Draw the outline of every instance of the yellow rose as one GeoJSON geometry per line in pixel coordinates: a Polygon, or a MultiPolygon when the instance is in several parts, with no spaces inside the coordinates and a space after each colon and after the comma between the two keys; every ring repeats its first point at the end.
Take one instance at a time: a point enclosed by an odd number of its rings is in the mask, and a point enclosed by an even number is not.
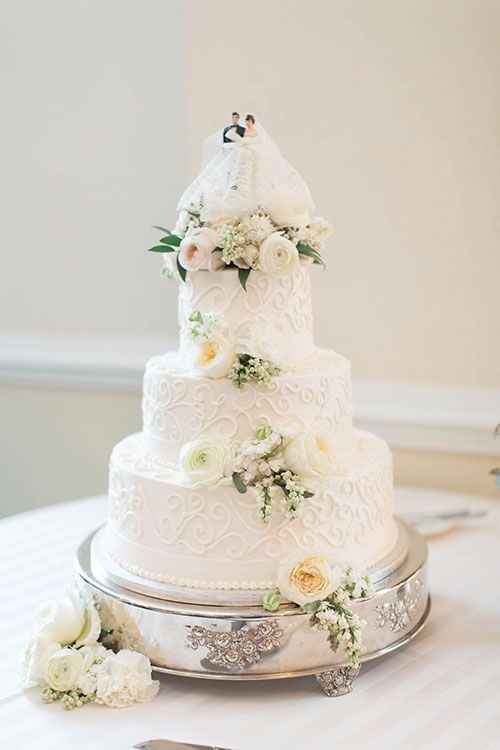
{"type": "Polygon", "coordinates": [[[339,585],[343,571],[337,567],[332,569],[328,561],[324,556],[313,555],[291,564],[289,560],[280,566],[278,573],[278,587],[284,597],[291,601],[301,605],[324,599],[330,595],[339,585]]]}

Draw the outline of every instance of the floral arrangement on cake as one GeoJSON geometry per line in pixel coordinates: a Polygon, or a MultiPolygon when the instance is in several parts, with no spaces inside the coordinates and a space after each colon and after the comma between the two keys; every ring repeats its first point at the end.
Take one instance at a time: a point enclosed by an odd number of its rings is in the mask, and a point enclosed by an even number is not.
{"type": "Polygon", "coordinates": [[[358,667],[362,644],[362,630],[365,623],[347,606],[350,600],[368,597],[372,591],[372,583],[369,576],[356,573],[352,567],[331,566],[327,559],[320,555],[311,555],[303,559],[287,560],[279,566],[277,578],[277,588],[267,593],[263,599],[263,607],[269,611],[276,611],[284,599],[296,604],[305,612],[311,614],[311,624],[314,629],[327,633],[329,644],[335,653],[341,646],[349,662],[353,667],[358,667]]]}
{"type": "Polygon", "coordinates": [[[321,254],[326,240],[332,232],[331,225],[321,217],[311,219],[309,223],[298,226],[288,226],[262,208],[241,217],[223,217],[213,221],[200,210],[182,210],[173,231],[156,226],[164,235],[149,251],[165,255],[164,272],[167,276],[173,276],[176,271],[184,282],[187,273],[201,270],[218,271],[230,268],[237,268],[241,285],[245,289],[251,270],[257,270],[273,276],[291,273],[298,267],[300,262],[324,264],[321,254]]]}
{"type": "Polygon", "coordinates": [[[340,471],[332,444],[326,436],[308,432],[300,433],[292,437],[284,436],[265,423],[257,429],[254,439],[229,447],[225,442],[203,437],[184,445],[180,457],[180,467],[186,481],[193,487],[227,484],[231,481],[239,493],[246,493],[250,487],[255,493],[258,512],[263,522],[269,522],[274,504],[281,501],[287,515],[292,519],[297,516],[304,500],[313,497],[315,484],[319,481],[340,471]]]}
{"type": "Polygon", "coordinates": [[[188,354],[190,368],[197,374],[211,378],[220,378],[225,377],[231,380],[237,388],[242,388],[247,382],[262,385],[269,385],[274,377],[281,373],[281,368],[269,360],[255,353],[245,352],[237,352],[235,347],[234,338],[229,330],[224,326],[220,317],[212,313],[203,313],[195,311],[189,315],[187,330],[191,343],[188,354]]]}
{"type": "Polygon", "coordinates": [[[25,688],[40,686],[42,700],[48,704],[59,700],[65,709],[70,710],[92,702],[111,707],[122,707],[151,700],[159,691],[159,682],[151,680],[151,664],[148,658],[140,653],[126,649],[116,652],[103,645],[112,639],[112,633],[102,628],[98,608],[91,597],[86,597],[76,588],[72,588],[63,599],[46,603],[40,611],[34,633],[24,653],[22,681],[25,688]]]}

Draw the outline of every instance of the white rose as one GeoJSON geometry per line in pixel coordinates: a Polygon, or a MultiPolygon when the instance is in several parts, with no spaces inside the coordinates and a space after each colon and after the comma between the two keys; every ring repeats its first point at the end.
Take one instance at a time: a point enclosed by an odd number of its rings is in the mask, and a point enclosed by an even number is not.
{"type": "Polygon", "coordinates": [[[285,449],[285,461],[288,468],[295,473],[305,478],[319,479],[334,474],[336,463],[332,445],[330,440],[325,436],[309,432],[303,432],[295,436],[288,444],[285,449]]]}
{"type": "Polygon", "coordinates": [[[62,645],[74,644],[83,645],[94,642],[98,639],[101,628],[99,615],[92,599],[86,599],[79,592],[77,588],[69,591],[64,598],[46,603],[40,610],[37,628],[37,633],[47,639],[62,645]]]}
{"type": "Polygon", "coordinates": [[[180,265],[188,271],[195,271],[202,268],[205,269],[209,268],[210,256],[217,245],[218,237],[216,232],[206,227],[190,230],[181,243],[178,256],[180,265]]]}
{"type": "Polygon", "coordinates": [[[159,682],[151,680],[151,665],[149,659],[140,653],[131,651],[125,649],[115,654],[111,652],[96,670],[96,702],[102,704],[113,707],[124,707],[135,703],[148,701],[156,695],[159,689],[159,682]]]}
{"type": "Polygon", "coordinates": [[[311,555],[304,559],[297,558],[283,562],[278,568],[277,585],[283,597],[301,606],[312,602],[325,599],[340,586],[343,572],[340,567],[332,568],[326,558],[320,555],[311,555]]]}
{"type": "Polygon", "coordinates": [[[80,651],[69,647],[65,647],[54,652],[46,663],[44,677],[45,681],[53,690],[63,692],[75,689],[79,680],[85,671],[85,660],[80,651]]]}
{"type": "Polygon", "coordinates": [[[309,224],[310,220],[310,215],[308,210],[301,204],[297,203],[295,196],[291,195],[280,194],[278,199],[275,198],[268,207],[271,217],[275,224],[281,227],[300,227],[309,224]]]}
{"type": "Polygon", "coordinates": [[[21,675],[21,681],[24,688],[28,688],[43,682],[47,663],[51,656],[59,650],[60,646],[58,643],[51,641],[44,636],[36,635],[29,643],[25,651],[23,659],[21,675]]]}
{"type": "Polygon", "coordinates": [[[299,255],[296,246],[289,240],[282,236],[279,232],[275,232],[268,237],[262,244],[260,248],[259,261],[259,269],[263,272],[272,275],[280,275],[291,272],[297,268],[299,263],[299,255]]]}
{"type": "Polygon", "coordinates": [[[194,341],[190,347],[190,361],[191,367],[199,374],[211,378],[223,378],[228,374],[235,361],[236,353],[233,343],[230,338],[222,333],[212,336],[208,340],[194,341]]]}
{"type": "Polygon", "coordinates": [[[83,646],[95,644],[100,636],[101,628],[101,622],[99,614],[93,600],[91,599],[85,602],[85,607],[84,611],[85,615],[83,628],[78,637],[75,644],[77,646],[83,646]]]}
{"type": "Polygon", "coordinates": [[[86,612],[85,604],[77,590],[70,590],[64,598],[56,601],[51,601],[42,606],[39,613],[38,633],[46,638],[62,645],[72,644],[80,637],[86,622],[86,612]]]}
{"type": "Polygon", "coordinates": [[[229,458],[229,454],[227,449],[223,443],[215,442],[207,438],[203,438],[190,442],[184,445],[180,454],[180,464],[183,472],[190,481],[193,487],[203,486],[216,484],[224,477],[229,458]]]}

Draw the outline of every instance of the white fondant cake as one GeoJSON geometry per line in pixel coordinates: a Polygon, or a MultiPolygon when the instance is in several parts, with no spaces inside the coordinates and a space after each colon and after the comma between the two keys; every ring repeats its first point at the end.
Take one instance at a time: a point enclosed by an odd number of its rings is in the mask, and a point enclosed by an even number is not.
{"type": "MultiPolygon", "coordinates": [[[[231,601],[231,591],[261,592],[275,587],[277,566],[285,559],[319,553],[330,561],[366,568],[390,554],[398,536],[393,517],[391,452],[381,439],[353,430],[350,365],[344,357],[314,345],[310,277],[311,262],[320,262],[327,223],[310,217],[310,195],[306,188],[307,204],[288,207],[286,185],[273,184],[268,204],[255,203],[251,177],[269,153],[256,138],[249,144],[230,143],[221,156],[232,168],[201,176],[188,192],[193,202],[182,208],[176,230],[162,239],[169,273],[177,268],[180,276],[179,307],[180,348],[149,361],[144,378],[143,433],[126,438],[114,449],[110,464],[109,519],[103,538],[106,552],[131,578],[165,583],[191,591],[218,591],[216,602],[231,601]],[[197,194],[200,183],[218,195],[206,214],[207,194],[197,194]],[[239,192],[237,204],[231,191],[239,192]]],[[[295,188],[301,178],[293,173],[295,188]]]]}

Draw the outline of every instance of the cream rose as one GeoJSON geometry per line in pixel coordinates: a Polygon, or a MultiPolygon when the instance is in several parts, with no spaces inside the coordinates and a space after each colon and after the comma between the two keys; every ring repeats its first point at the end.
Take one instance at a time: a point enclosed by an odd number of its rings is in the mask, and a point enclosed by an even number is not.
{"type": "Polygon", "coordinates": [[[229,336],[224,335],[224,333],[218,333],[217,335],[211,336],[208,340],[194,341],[190,347],[190,361],[191,367],[199,374],[211,378],[223,378],[228,374],[235,361],[236,353],[234,345],[229,336]]]}
{"type": "Polygon", "coordinates": [[[46,663],[44,677],[45,681],[53,690],[63,692],[75,689],[79,680],[85,672],[85,660],[80,651],[69,647],[65,647],[54,652],[46,663]]]}
{"type": "Polygon", "coordinates": [[[189,480],[193,487],[213,485],[222,480],[225,475],[229,457],[227,448],[222,443],[216,442],[207,438],[203,438],[190,442],[184,445],[181,451],[180,458],[180,463],[183,473],[189,480]]]}
{"type": "Polygon", "coordinates": [[[279,566],[277,585],[283,597],[301,606],[313,602],[325,599],[341,584],[342,570],[338,567],[332,569],[328,561],[324,556],[313,555],[301,560],[287,561],[279,566]]]}
{"type": "Polygon", "coordinates": [[[113,707],[123,707],[136,703],[144,702],[152,699],[157,693],[159,689],[159,682],[151,679],[151,665],[149,659],[140,653],[124,649],[117,653],[110,653],[96,671],[96,702],[102,704],[113,707]]]}
{"type": "Polygon", "coordinates": [[[310,432],[303,432],[295,436],[288,444],[285,449],[285,461],[288,468],[295,473],[304,478],[320,479],[333,474],[336,466],[333,448],[330,439],[323,435],[310,432]]]}
{"type": "Polygon", "coordinates": [[[180,244],[178,260],[181,266],[188,271],[195,271],[202,268],[206,270],[209,266],[211,254],[217,245],[218,239],[216,232],[206,227],[202,227],[189,231],[180,244]]]}
{"type": "Polygon", "coordinates": [[[275,232],[268,237],[262,244],[260,248],[258,267],[261,271],[270,275],[280,275],[292,272],[298,267],[299,261],[299,255],[296,246],[289,240],[282,236],[279,232],[275,232]]]}

